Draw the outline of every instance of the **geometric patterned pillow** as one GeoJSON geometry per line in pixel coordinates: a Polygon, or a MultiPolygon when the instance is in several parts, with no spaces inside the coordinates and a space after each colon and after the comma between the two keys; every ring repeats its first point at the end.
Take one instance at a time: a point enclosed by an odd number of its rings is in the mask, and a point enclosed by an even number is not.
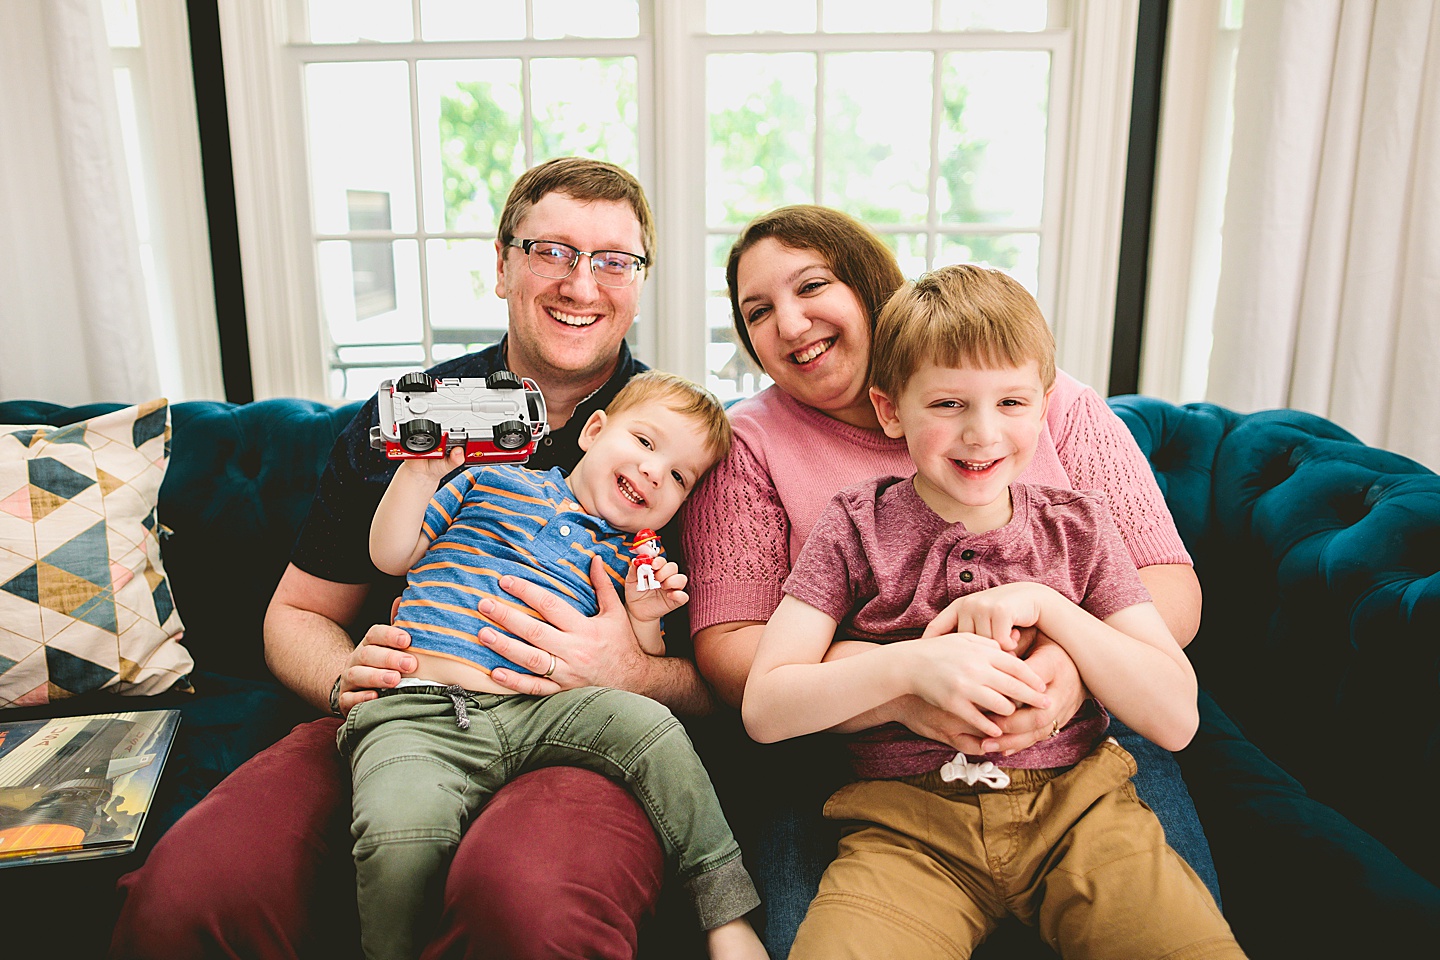
{"type": "Polygon", "coordinates": [[[168,400],[161,399],[66,426],[6,426],[0,429],[0,707],[42,704],[99,690],[138,695],[158,693],[177,685],[186,690],[194,659],[180,642],[183,630],[162,565],[156,511],[159,489],[169,462],[170,421],[168,400]]]}

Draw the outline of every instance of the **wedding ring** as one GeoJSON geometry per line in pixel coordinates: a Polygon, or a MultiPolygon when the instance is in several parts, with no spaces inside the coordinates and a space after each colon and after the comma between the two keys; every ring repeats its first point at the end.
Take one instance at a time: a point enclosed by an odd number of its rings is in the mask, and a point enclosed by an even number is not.
{"type": "Polygon", "coordinates": [[[556,668],[557,660],[554,654],[550,652],[551,659],[548,670],[541,676],[544,678],[551,678],[556,668]]]}
{"type": "Polygon", "coordinates": [[[1057,719],[1052,720],[1052,733],[1046,738],[1049,739],[1055,737],[1060,731],[1061,727],[1057,717],[1057,719]]]}

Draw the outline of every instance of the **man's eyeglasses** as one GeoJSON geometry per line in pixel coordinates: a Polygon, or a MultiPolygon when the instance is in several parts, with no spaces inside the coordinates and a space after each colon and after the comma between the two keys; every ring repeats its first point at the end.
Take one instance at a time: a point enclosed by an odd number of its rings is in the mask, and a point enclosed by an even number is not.
{"type": "Polygon", "coordinates": [[[526,253],[530,271],[540,277],[551,279],[563,279],[571,274],[582,255],[589,258],[592,275],[597,283],[613,287],[623,287],[632,283],[639,269],[648,265],[647,257],[621,251],[603,250],[587,252],[565,243],[555,241],[512,238],[506,246],[520,248],[526,253]]]}

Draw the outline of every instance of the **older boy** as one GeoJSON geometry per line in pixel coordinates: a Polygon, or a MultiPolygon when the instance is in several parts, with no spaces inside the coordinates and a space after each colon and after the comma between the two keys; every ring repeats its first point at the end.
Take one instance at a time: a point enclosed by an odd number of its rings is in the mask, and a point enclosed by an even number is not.
{"type": "Polygon", "coordinates": [[[764,949],[742,916],[760,904],[703,766],[678,721],[662,704],[612,687],[584,687],[541,697],[517,695],[490,678],[495,667],[522,670],[480,640],[489,609],[511,595],[499,583],[506,575],[536,582],[589,617],[599,608],[590,578],[598,556],[610,577],[625,585],[632,628],[648,655],[664,655],[661,617],[686,602],[685,577],[671,561],[656,570],[657,588],[639,592],[631,569],[631,536],[667,524],[694,485],[729,449],[731,433],[723,407],[707,392],[678,376],[649,371],[632,378],[605,409],[589,416],[578,437],[584,454],[568,477],[559,467],[543,472],[506,464],[476,466],[458,473],[437,491],[435,486],[464,459],[458,448],[447,458],[408,460],[399,467],[376,511],[370,533],[371,559],[382,572],[409,576],[394,622],[408,631],[417,666],[398,686],[352,708],[336,742],[352,763],[356,869],[363,946],[368,957],[413,958],[441,910],[434,884],[446,869],[464,827],[500,786],[529,769],[553,765],[581,766],[627,782],[643,805],[687,889],[714,956],[764,960],[764,949]]]}
{"type": "MultiPolygon", "coordinates": [[[[1009,715],[1019,703],[1044,705],[1044,683],[1024,663],[1025,637],[1041,631],[1066,649],[1095,697],[1141,734],[1172,751],[1186,745],[1198,725],[1194,672],[1150,601],[1104,504],[1094,495],[1015,483],[1034,453],[1054,375],[1053,339],[1033,299],[1019,284],[997,271],[959,265],[938,270],[894,295],[877,321],[870,377],[872,402],[887,435],[904,438],[917,470],[913,478],[880,478],[841,491],[813,531],[785,584],[786,596],[765,629],[741,709],[753,737],[767,742],[830,728],[901,695],[916,695],[998,737],[1000,730],[985,714],[1009,715]],[[846,637],[879,643],[852,656],[824,660],[841,624],[846,637]],[[931,622],[958,596],[956,633],[932,636],[931,622]]],[[[968,757],[895,726],[869,731],[850,745],[857,781],[830,797],[824,814],[846,824],[839,857],[827,870],[790,957],[967,957],[1007,912],[1038,928],[1048,944],[1063,954],[1133,958],[1243,956],[1202,882],[1167,845],[1160,824],[1128,785],[1135,763],[1114,741],[1102,738],[1109,716],[1097,703],[1037,745],[1013,754],[968,757]]]]}

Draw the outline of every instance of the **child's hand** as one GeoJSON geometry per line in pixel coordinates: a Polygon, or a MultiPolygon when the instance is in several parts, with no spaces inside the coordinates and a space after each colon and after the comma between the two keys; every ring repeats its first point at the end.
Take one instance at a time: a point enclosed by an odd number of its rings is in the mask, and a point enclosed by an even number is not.
{"type": "Polygon", "coordinates": [[[642,591],[637,588],[638,568],[632,565],[627,575],[625,586],[626,607],[632,617],[640,621],[653,621],[661,619],[664,615],[688,602],[688,594],[683,590],[688,581],[684,574],[679,573],[678,565],[671,560],[653,570],[658,587],[642,591]]]}
{"type": "Polygon", "coordinates": [[[454,470],[465,464],[465,450],[463,446],[456,446],[449,450],[444,457],[428,457],[407,459],[402,462],[397,472],[404,471],[417,477],[429,478],[437,487],[443,478],[454,470]]]}
{"type": "Polygon", "coordinates": [[[1021,660],[990,638],[970,631],[902,642],[912,660],[908,670],[913,693],[935,706],[964,720],[989,737],[1000,737],[1003,731],[988,714],[1004,717],[1014,712],[1019,703],[1048,708],[1044,681],[1021,660]]]}
{"type": "Polygon", "coordinates": [[[1027,582],[1016,582],[991,588],[963,596],[954,601],[932,620],[923,633],[924,637],[971,633],[994,640],[1006,651],[1018,653],[1023,631],[1037,626],[1042,606],[1051,590],[1039,584],[1027,582]]]}

